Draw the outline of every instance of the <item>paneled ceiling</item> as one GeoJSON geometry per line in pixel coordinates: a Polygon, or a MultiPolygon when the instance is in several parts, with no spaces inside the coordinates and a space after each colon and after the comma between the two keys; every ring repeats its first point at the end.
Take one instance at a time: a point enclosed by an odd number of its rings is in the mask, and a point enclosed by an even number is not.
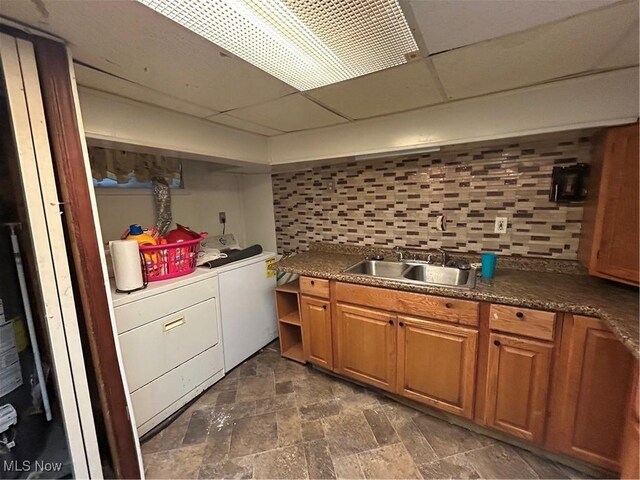
{"type": "Polygon", "coordinates": [[[66,39],[75,59],[77,81],[81,85],[177,111],[231,127],[268,136],[334,125],[552,81],[563,78],[638,65],[638,0],[447,0],[401,0],[401,4],[419,46],[421,57],[406,64],[354,79],[304,92],[295,89],[135,1],[87,0],[2,0],[1,15],[66,39]]]}

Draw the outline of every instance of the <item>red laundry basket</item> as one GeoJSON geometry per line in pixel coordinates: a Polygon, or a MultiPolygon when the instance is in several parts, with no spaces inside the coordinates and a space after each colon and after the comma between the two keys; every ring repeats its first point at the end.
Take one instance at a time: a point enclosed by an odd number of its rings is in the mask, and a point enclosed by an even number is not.
{"type": "Polygon", "coordinates": [[[144,256],[147,280],[150,282],[164,280],[179,277],[193,272],[196,268],[196,264],[201,243],[206,237],[206,233],[201,233],[199,237],[192,240],[161,245],[146,245],[138,247],[144,256]]]}

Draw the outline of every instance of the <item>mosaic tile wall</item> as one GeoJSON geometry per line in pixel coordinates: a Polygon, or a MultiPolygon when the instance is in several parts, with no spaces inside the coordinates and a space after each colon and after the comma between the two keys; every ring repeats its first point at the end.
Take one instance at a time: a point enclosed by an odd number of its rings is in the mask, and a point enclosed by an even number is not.
{"type": "Polygon", "coordinates": [[[517,144],[468,146],[464,149],[449,146],[439,152],[419,156],[384,159],[319,166],[303,171],[277,173],[272,176],[278,251],[282,253],[306,250],[309,244],[316,241],[392,247],[399,246],[427,249],[442,247],[461,252],[495,251],[501,254],[576,259],[583,209],[581,204],[557,204],[548,200],[553,166],[590,162],[590,138],[568,138],[517,144]],[[496,216],[508,217],[508,233],[500,235],[493,232],[496,216]],[[435,230],[436,217],[443,214],[447,217],[447,229],[443,232],[435,230]]]}

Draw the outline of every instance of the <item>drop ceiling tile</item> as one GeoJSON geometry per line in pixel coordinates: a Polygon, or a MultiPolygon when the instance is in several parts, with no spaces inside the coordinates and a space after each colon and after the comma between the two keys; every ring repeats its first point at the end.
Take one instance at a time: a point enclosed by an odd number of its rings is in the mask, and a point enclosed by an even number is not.
{"type": "Polygon", "coordinates": [[[616,2],[618,0],[522,0],[458,0],[436,1],[413,0],[409,2],[411,22],[419,31],[429,53],[433,54],[486,40],[562,19],[616,2]]]}
{"type": "Polygon", "coordinates": [[[189,103],[171,96],[105,73],[87,67],[80,64],[74,64],[74,68],[77,82],[79,85],[157,106],[202,118],[206,117],[219,113],[214,110],[198,105],[189,103]]]}
{"type": "Polygon", "coordinates": [[[638,20],[623,37],[596,65],[597,68],[606,69],[628,66],[638,64],[638,60],[640,56],[639,41],[638,42],[639,35],[638,20]]]}
{"type": "Polygon", "coordinates": [[[594,70],[622,39],[623,35],[637,23],[638,9],[636,2],[626,2],[607,8],[581,15],[556,23],[461,48],[431,57],[439,77],[450,99],[462,98],[531,85],[567,76],[585,73],[594,70]]]}
{"type": "Polygon", "coordinates": [[[258,125],[249,121],[231,116],[225,113],[209,117],[207,120],[235,128],[262,135],[271,136],[282,134],[282,131],[258,125]]]}
{"type": "Polygon", "coordinates": [[[346,81],[309,91],[307,94],[333,110],[354,119],[360,119],[413,109],[442,102],[445,100],[441,94],[435,77],[429,70],[425,62],[420,60],[405,64],[351,80],[346,81]]]}
{"type": "Polygon", "coordinates": [[[287,132],[316,128],[347,122],[345,118],[337,115],[299,94],[294,94],[269,102],[227,112],[231,116],[249,121],[267,127],[287,132]]]}
{"type": "Polygon", "coordinates": [[[297,90],[245,61],[228,54],[219,47],[138,2],[130,1],[62,1],[28,2],[20,0],[2,0],[2,15],[61,37],[67,41],[75,60],[181,100],[215,111],[224,111],[263,102],[296,92],[297,90]]]}

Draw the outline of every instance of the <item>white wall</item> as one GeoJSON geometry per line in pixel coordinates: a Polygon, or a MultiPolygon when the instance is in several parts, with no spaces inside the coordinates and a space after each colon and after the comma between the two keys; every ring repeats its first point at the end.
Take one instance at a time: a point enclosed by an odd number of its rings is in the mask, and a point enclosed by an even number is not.
{"type": "MultiPolygon", "coordinates": [[[[222,227],[218,221],[218,212],[225,211],[227,218],[226,232],[235,234],[242,247],[260,243],[264,250],[276,252],[275,226],[271,174],[232,174],[219,172],[214,165],[199,161],[185,160],[183,166],[185,189],[181,190],[177,189],[172,190],[172,206],[173,220],[199,231],[205,231],[212,235],[222,233],[222,227]]],[[[151,190],[136,190],[132,192],[112,189],[96,189],[96,196],[102,235],[105,242],[119,238],[124,230],[132,223],[138,223],[144,226],[151,226],[155,224],[155,207],[151,190]]]]}
{"type": "Polygon", "coordinates": [[[88,138],[111,141],[133,145],[147,146],[170,151],[181,152],[207,157],[213,159],[224,159],[233,162],[242,162],[267,163],[267,141],[266,137],[223,126],[195,117],[83,87],[78,88],[85,133],[88,138]]]}
{"type": "Polygon", "coordinates": [[[638,67],[554,82],[539,86],[499,93],[352,123],[276,136],[269,139],[270,164],[280,164],[334,158],[431,146],[438,146],[513,137],[591,127],[613,125],[634,122],[638,117],[638,67]]]}
{"type": "MultiPolygon", "coordinates": [[[[242,244],[246,243],[246,234],[242,180],[240,176],[216,171],[214,166],[203,162],[185,160],[183,164],[185,190],[172,190],[172,206],[173,220],[198,231],[205,231],[211,234],[220,234],[222,227],[218,221],[218,211],[225,211],[227,218],[227,232],[236,234],[238,239],[242,244]]],[[[110,189],[103,190],[97,189],[96,195],[103,239],[106,241],[120,238],[121,233],[133,222],[146,226],[155,225],[155,208],[151,190],[137,190],[132,193],[110,189]]]]}
{"type": "MultiPolygon", "coordinates": [[[[251,167],[319,160],[433,145],[444,145],[598,126],[612,125],[635,121],[638,116],[638,68],[628,69],[555,82],[539,86],[475,98],[374,119],[268,138],[220,126],[186,115],[80,87],[80,100],[87,138],[185,153],[193,157],[251,167]]],[[[186,190],[175,194],[173,200],[174,219],[197,230],[219,233],[218,211],[227,212],[227,231],[235,233],[242,244],[261,243],[266,250],[275,250],[275,228],[273,218],[273,198],[269,174],[243,176],[219,173],[205,162],[185,161],[186,190]]],[[[154,224],[155,215],[151,192],[140,195],[127,194],[109,195],[98,193],[98,204],[104,240],[117,238],[130,223],[154,224]]]]}
{"type": "Polygon", "coordinates": [[[253,175],[242,175],[242,183],[245,218],[245,226],[247,245],[256,244],[261,244],[264,250],[275,252],[276,248],[275,220],[274,213],[272,183],[271,174],[257,174],[253,175]]]}
{"type": "Polygon", "coordinates": [[[194,157],[237,164],[280,164],[327,159],[429,146],[447,145],[633,122],[638,118],[638,67],[558,81],[542,85],[478,97],[367,120],[363,120],[335,126],[285,134],[268,138],[217,125],[201,119],[85,88],[80,88],[80,98],[86,133],[89,138],[151,147],[190,154],[194,157]]]}

